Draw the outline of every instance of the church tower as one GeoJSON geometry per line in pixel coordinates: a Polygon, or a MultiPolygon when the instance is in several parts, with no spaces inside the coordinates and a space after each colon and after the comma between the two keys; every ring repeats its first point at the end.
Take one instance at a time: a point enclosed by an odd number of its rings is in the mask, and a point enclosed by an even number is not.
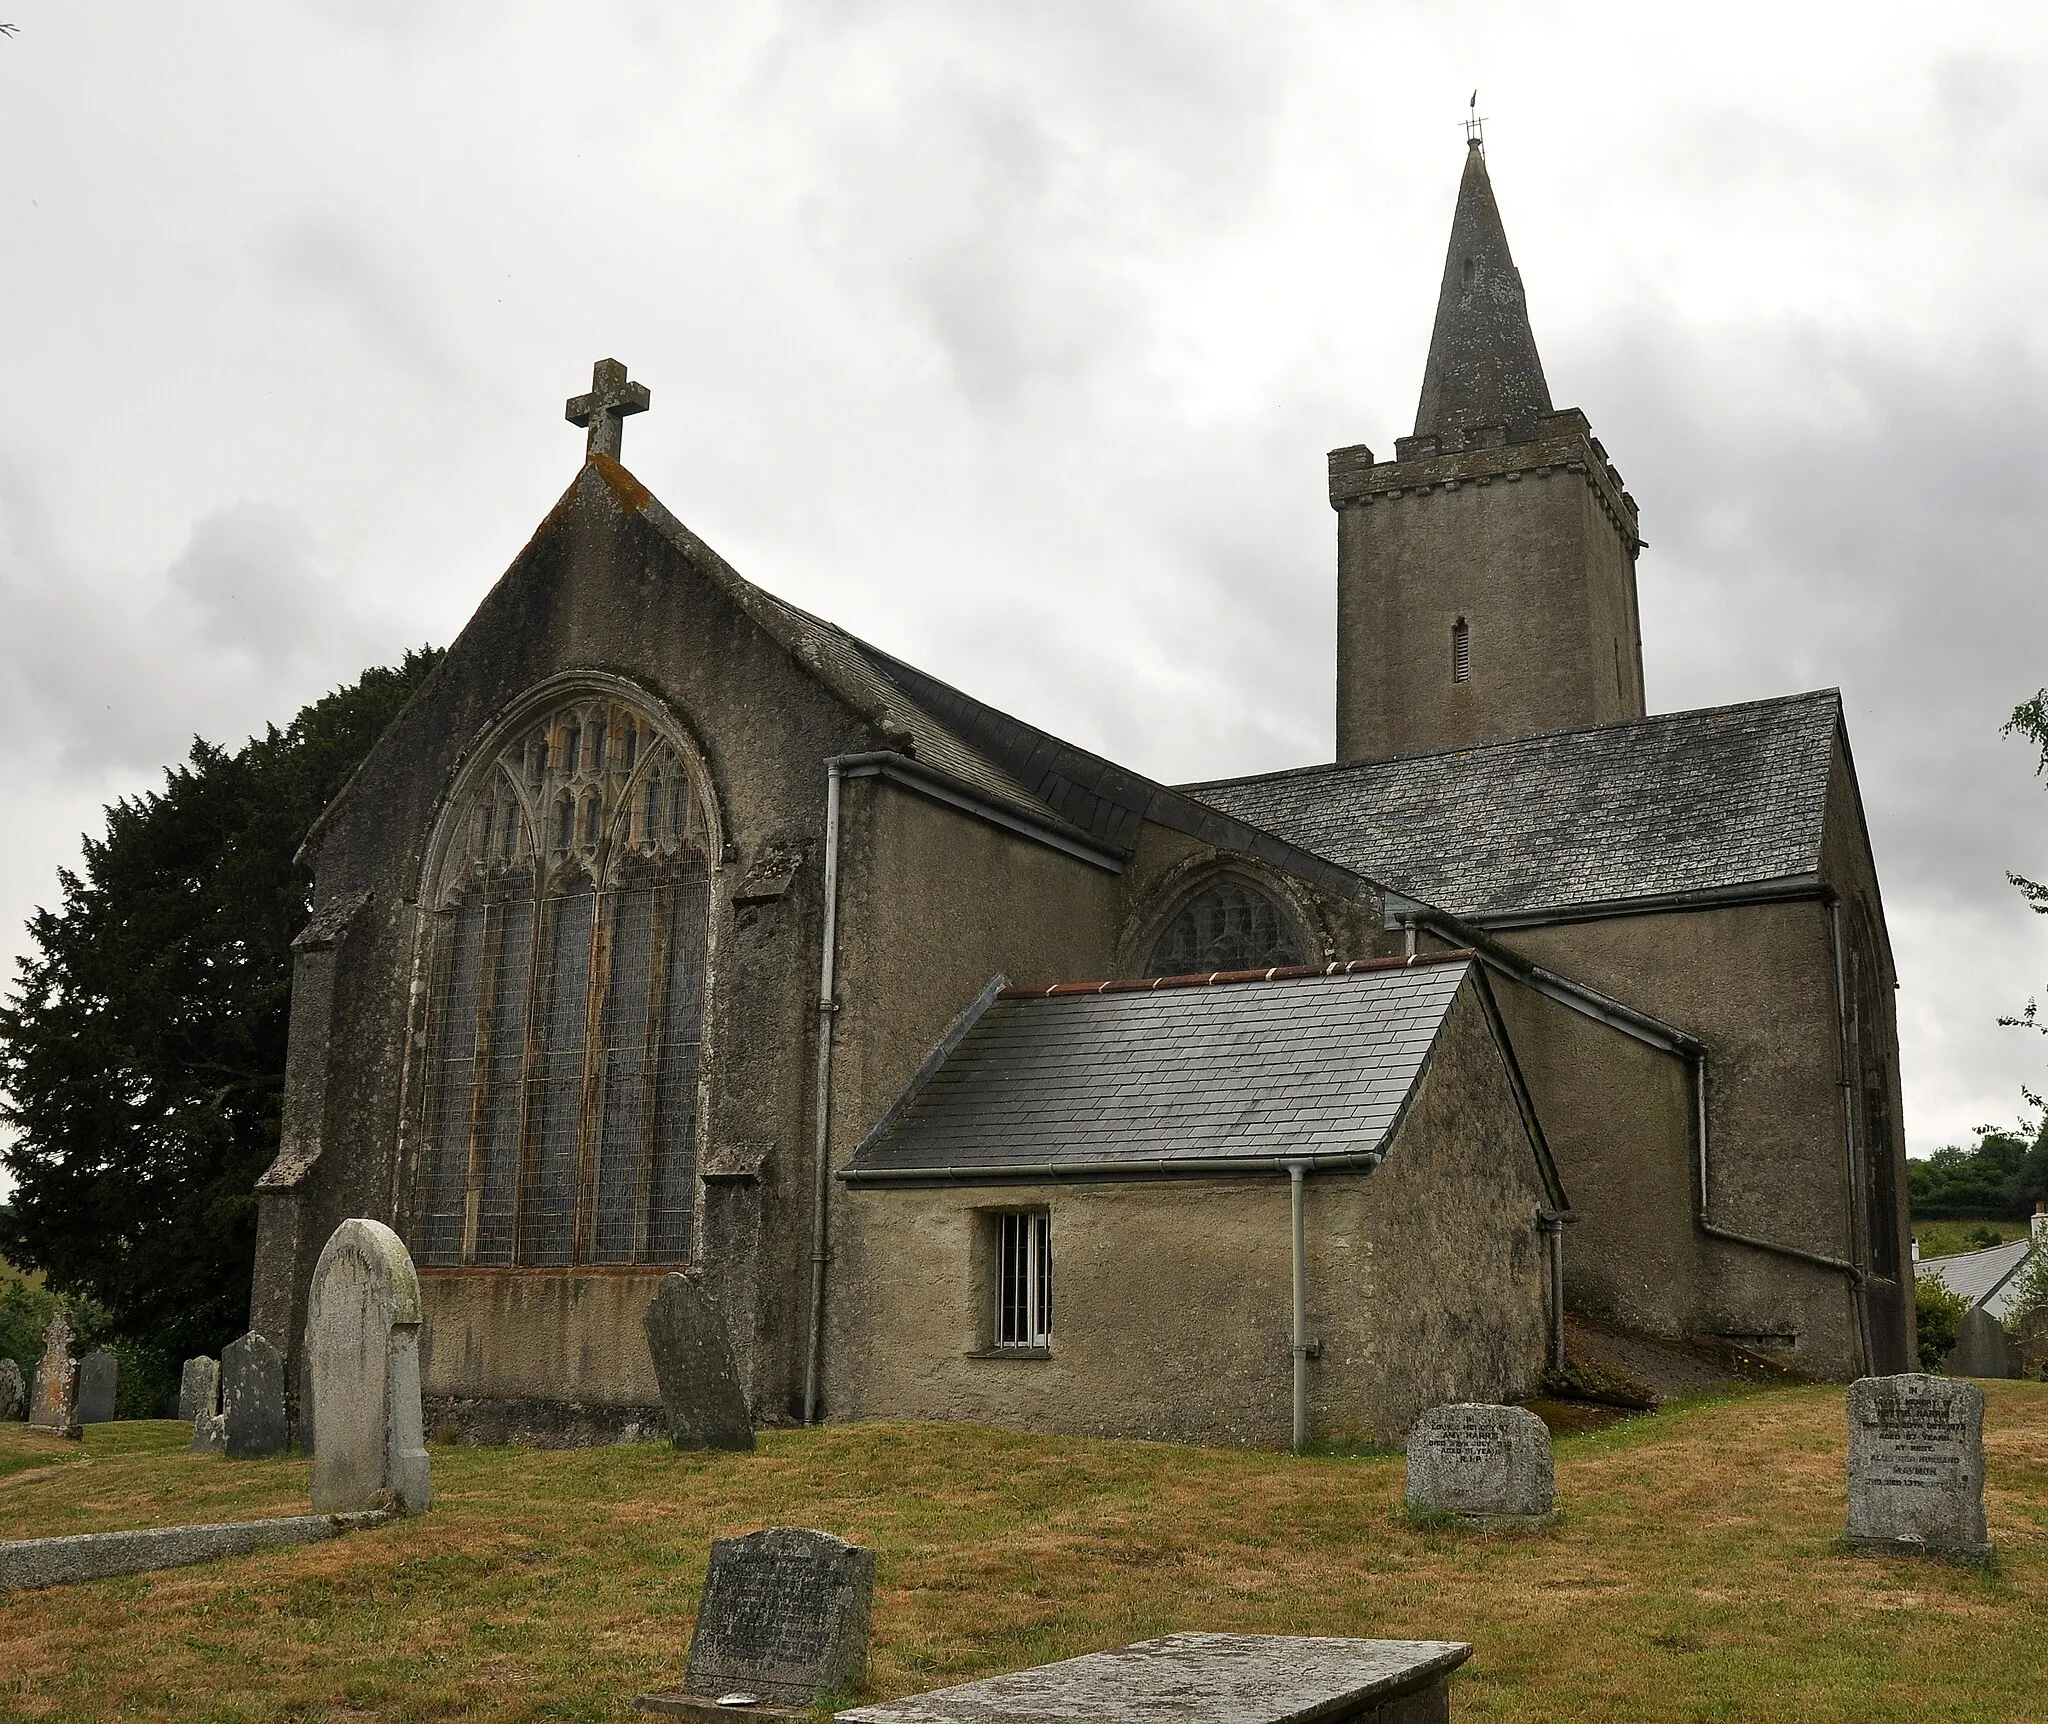
{"type": "Polygon", "coordinates": [[[1479,140],[1468,147],[1413,436],[1397,439],[1393,462],[1378,462],[1364,445],[1336,450],[1329,457],[1330,497],[1339,518],[1337,757],[1346,762],[1643,715],[1645,708],[1635,577],[1639,538],[1635,506],[1581,411],[1553,407],[1479,140]]]}

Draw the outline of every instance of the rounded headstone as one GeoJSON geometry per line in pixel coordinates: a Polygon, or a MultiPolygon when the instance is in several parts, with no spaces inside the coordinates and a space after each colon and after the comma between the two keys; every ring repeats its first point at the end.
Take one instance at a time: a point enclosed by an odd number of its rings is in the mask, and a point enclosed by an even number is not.
{"type": "Polygon", "coordinates": [[[424,1443],[418,1345],[422,1308],[418,1278],[405,1245],[389,1227],[370,1219],[345,1220],[326,1243],[314,1272],[308,1302],[305,1348],[315,1441],[311,1485],[313,1508],[326,1513],[395,1506],[416,1514],[432,1501],[430,1461],[424,1443]]]}
{"type": "Polygon", "coordinates": [[[1851,1548],[1876,1553],[1926,1554],[1979,1562],[1992,1556],[1984,1510],[1983,1393],[1975,1384],[1918,1373],[1858,1379],[1845,1397],[1849,1431],[1847,1542],[1851,1548]]]}
{"type": "Polygon", "coordinates": [[[1406,1504],[1412,1512],[1451,1514],[1475,1523],[1540,1524],[1554,1515],[1554,1471],[1550,1432],[1540,1419],[1526,1408],[1478,1403],[1455,1403],[1435,1407],[1423,1414],[1409,1434],[1407,1449],[1406,1504]]]}
{"type": "Polygon", "coordinates": [[[215,1413],[218,1402],[219,1363],[209,1356],[198,1356],[185,1361],[181,1373],[178,1407],[178,1418],[190,1421],[215,1413]]]}
{"type": "Polygon", "coordinates": [[[115,1418],[118,1380],[118,1361],[111,1352],[99,1350],[85,1356],[79,1363],[77,1419],[81,1425],[111,1422],[115,1418]]]}

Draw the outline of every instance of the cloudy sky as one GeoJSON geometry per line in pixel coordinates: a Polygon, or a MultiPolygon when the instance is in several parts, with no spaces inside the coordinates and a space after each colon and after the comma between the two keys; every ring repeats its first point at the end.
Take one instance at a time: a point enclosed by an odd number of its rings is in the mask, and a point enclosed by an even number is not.
{"type": "Polygon", "coordinates": [[[0,378],[0,722],[12,784],[0,807],[0,958],[109,799],[147,786],[196,734],[229,743],[413,643],[447,641],[575,472],[583,444],[561,407],[610,353],[653,389],[654,410],[627,425],[627,464],[749,577],[1023,716],[1169,780],[1328,759],[1333,745],[1334,538],[1323,452],[1361,440],[1386,453],[1412,419],[1473,89],[1555,399],[1586,409],[1643,507],[1642,613],[1652,708],[1676,709],[1833,684],[1843,688],[1899,959],[1909,1137],[1916,1154],[2013,1115],[2048,1046],[1994,1023],[2048,979],[2048,922],[2028,915],[2003,871],[2048,871],[2048,798],[2001,718],[2048,677],[2048,339],[2048,11],[2023,5],[1834,7],[1646,6],[1139,3],[630,5],[4,0],[0,64],[0,378]]]}

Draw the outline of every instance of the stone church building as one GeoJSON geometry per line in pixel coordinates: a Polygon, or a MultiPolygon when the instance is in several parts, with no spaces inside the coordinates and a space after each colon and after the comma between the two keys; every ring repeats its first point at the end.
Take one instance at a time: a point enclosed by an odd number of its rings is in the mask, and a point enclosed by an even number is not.
{"type": "Polygon", "coordinates": [[[619,464],[622,421],[649,397],[609,360],[569,416],[589,431],[583,468],[305,844],[316,908],[297,946],[282,1152],[262,1180],[252,1325],[297,1357],[312,1263],[344,1217],[390,1221],[421,1267],[431,1416],[479,1433],[590,1441],[661,1421],[642,1316],[665,1273],[694,1266],[717,1301],[758,1422],[898,1416],[1259,1444],[1354,1433],[1396,1438],[1432,1403],[1528,1395],[1558,1351],[1566,1310],[1657,1336],[1725,1338],[1835,1378],[1907,1368],[1912,1331],[1892,959],[1838,693],[1828,690],[1693,712],[1648,715],[1637,612],[1638,510],[1582,412],[1554,408],[1478,145],[1468,151],[1413,436],[1329,456],[1338,545],[1337,761],[1252,777],[1168,787],[1007,715],[749,584],[619,464]]]}

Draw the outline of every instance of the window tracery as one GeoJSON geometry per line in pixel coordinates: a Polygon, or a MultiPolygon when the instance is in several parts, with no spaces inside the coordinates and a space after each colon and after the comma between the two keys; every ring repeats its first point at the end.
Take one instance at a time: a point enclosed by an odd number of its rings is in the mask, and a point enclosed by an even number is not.
{"type": "Polygon", "coordinates": [[[1288,918],[1271,898],[1243,880],[1227,877],[1193,892],[1170,918],[1155,941],[1146,975],[1184,975],[1296,965],[1305,962],[1300,944],[1288,918]]]}
{"type": "Polygon", "coordinates": [[[688,758],[652,715],[609,693],[566,698],[538,724],[520,728],[459,791],[430,900],[429,1003],[420,1080],[419,1145],[412,1229],[415,1253],[424,1265],[669,1263],[691,1257],[696,1163],[696,1099],[708,935],[710,822],[688,758]]]}

